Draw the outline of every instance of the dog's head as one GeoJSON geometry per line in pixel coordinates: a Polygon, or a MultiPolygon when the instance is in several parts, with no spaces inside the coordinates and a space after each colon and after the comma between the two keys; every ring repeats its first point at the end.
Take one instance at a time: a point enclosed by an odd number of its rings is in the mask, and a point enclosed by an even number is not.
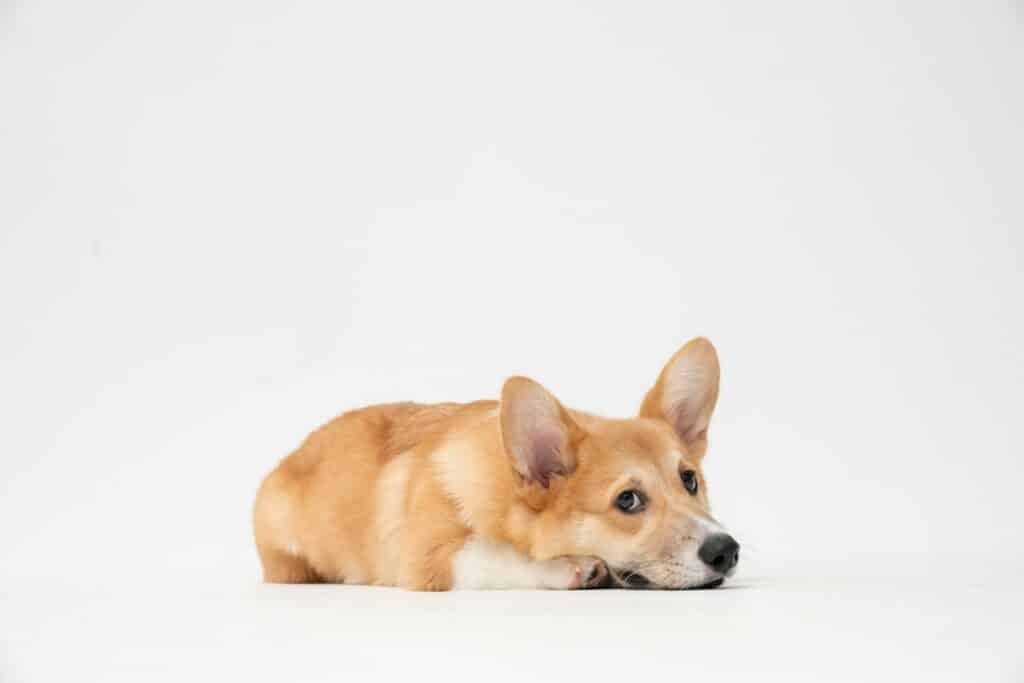
{"type": "Polygon", "coordinates": [[[519,494],[539,515],[533,539],[543,556],[590,555],[604,559],[616,584],[625,587],[678,588],[717,586],[736,569],[740,547],[711,516],[706,485],[701,466],[707,447],[707,430],[718,396],[719,366],[716,351],[707,339],[692,339],[670,359],[642,404],[639,418],[608,420],[566,410],[546,389],[528,378],[509,378],[502,391],[501,422],[503,443],[513,466],[523,479],[519,494]]]}

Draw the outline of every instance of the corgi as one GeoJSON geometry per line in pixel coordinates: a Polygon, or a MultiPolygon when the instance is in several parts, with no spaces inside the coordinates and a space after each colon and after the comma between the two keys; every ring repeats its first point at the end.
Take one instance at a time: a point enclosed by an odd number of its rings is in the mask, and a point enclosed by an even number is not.
{"type": "Polygon", "coordinates": [[[372,406],[343,414],[313,433],[263,480],[254,504],[254,536],[266,583],[324,582],[394,586],[425,591],[460,589],[577,589],[603,587],[680,589],[718,586],[736,571],[740,546],[711,515],[703,468],[709,423],[717,401],[720,371],[716,350],[708,340],[696,337],[673,354],[642,402],[638,418],[608,419],[566,408],[545,387],[523,376],[506,380],[499,401],[433,404],[398,403],[372,406]]]}

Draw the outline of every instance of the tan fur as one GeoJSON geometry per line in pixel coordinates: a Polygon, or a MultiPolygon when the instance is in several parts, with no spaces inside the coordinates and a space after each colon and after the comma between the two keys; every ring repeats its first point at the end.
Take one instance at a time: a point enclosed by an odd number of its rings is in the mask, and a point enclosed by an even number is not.
{"type": "MultiPolygon", "coordinates": [[[[537,384],[520,377],[507,381],[502,401],[429,405],[406,403],[373,406],[343,414],[312,434],[265,479],[257,495],[253,517],[256,543],[267,582],[340,582],[399,586],[419,590],[446,590],[453,587],[453,557],[473,535],[508,545],[537,562],[566,557],[599,557],[615,568],[643,566],[677,552],[694,520],[708,516],[708,504],[700,464],[706,449],[706,425],[717,398],[717,358],[709,342],[698,338],[675,354],[644,401],[640,417],[620,421],[567,410],[537,384]],[[713,386],[699,386],[700,404],[665,412],[664,396],[688,389],[672,385],[671,367],[682,356],[700,361],[700,368],[714,373],[713,386]],[[558,471],[545,486],[518,456],[539,425],[552,427],[558,445],[550,450],[558,471]],[[650,496],[645,513],[628,515],[614,508],[615,497],[633,480],[650,496]],[[699,495],[690,497],[679,484],[680,469],[695,469],[701,483],[699,495]],[[678,419],[695,421],[699,433],[688,434],[689,422],[678,428],[678,419]]],[[[680,568],[652,569],[655,578],[669,586],[680,568]]]]}

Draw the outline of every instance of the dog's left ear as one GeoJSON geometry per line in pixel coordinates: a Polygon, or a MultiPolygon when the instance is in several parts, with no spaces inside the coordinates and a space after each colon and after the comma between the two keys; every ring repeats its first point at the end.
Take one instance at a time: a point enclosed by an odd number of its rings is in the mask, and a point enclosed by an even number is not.
{"type": "Polygon", "coordinates": [[[682,440],[689,446],[696,446],[697,455],[702,457],[706,439],[706,434],[718,397],[720,369],[716,350],[709,340],[699,337],[688,342],[666,364],[653,388],[647,393],[640,410],[640,416],[664,419],[671,425],[682,440]]]}
{"type": "Polygon", "coordinates": [[[546,490],[554,477],[570,475],[576,468],[576,449],[584,434],[565,409],[543,386],[526,377],[512,377],[505,382],[501,396],[500,416],[502,441],[514,468],[526,482],[538,484],[546,490]]]}

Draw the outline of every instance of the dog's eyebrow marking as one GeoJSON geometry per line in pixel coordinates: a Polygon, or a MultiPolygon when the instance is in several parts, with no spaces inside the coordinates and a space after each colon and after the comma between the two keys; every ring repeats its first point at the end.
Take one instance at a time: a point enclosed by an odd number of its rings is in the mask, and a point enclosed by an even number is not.
{"type": "Polygon", "coordinates": [[[618,487],[626,487],[643,488],[643,483],[637,475],[626,472],[622,472],[624,473],[613,482],[618,487]]]}
{"type": "Polygon", "coordinates": [[[685,461],[685,457],[683,453],[678,450],[672,449],[665,457],[671,470],[677,470],[685,461]]]}

